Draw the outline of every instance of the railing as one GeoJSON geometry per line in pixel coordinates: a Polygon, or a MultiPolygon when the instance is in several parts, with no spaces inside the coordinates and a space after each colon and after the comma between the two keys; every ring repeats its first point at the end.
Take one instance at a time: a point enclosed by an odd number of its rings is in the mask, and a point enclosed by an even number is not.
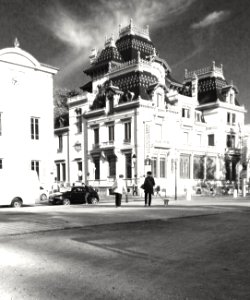
{"type": "Polygon", "coordinates": [[[133,33],[142,37],[145,37],[146,39],[150,39],[149,34],[149,29],[148,25],[146,28],[140,28],[136,26],[131,22],[128,26],[121,28],[120,27],[119,33],[119,37],[121,37],[128,34],[129,33],[133,33]]]}
{"type": "Polygon", "coordinates": [[[153,65],[152,62],[142,59],[139,57],[138,59],[134,59],[130,61],[113,66],[110,66],[109,73],[117,72],[118,71],[123,70],[132,66],[139,65],[143,67],[143,66],[147,66],[155,68],[157,67],[153,65]]]}
{"type": "Polygon", "coordinates": [[[184,79],[190,79],[194,77],[195,75],[198,76],[206,74],[210,72],[215,72],[221,74],[223,77],[223,66],[219,67],[215,66],[215,65],[214,61],[212,66],[205,67],[197,70],[191,71],[188,72],[186,68],[185,73],[184,79]]]}
{"type": "Polygon", "coordinates": [[[101,142],[99,145],[100,148],[102,148],[114,146],[114,141],[104,141],[106,142],[101,142]]]}
{"type": "Polygon", "coordinates": [[[226,150],[226,154],[228,154],[241,155],[241,151],[242,152],[240,148],[232,147],[228,147],[226,150]]]}

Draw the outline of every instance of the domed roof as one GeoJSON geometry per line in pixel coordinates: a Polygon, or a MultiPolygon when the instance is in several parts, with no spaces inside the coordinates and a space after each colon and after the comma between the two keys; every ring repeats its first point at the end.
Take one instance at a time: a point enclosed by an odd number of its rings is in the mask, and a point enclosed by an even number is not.
{"type": "Polygon", "coordinates": [[[119,52],[116,47],[112,46],[109,46],[102,50],[98,58],[96,59],[95,64],[96,65],[100,63],[114,61],[119,62],[123,62],[122,58],[119,52]]]}

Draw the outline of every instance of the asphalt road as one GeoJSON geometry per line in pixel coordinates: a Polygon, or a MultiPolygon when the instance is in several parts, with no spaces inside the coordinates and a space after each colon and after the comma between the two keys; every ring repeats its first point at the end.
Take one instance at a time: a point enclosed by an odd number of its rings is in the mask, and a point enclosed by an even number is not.
{"type": "Polygon", "coordinates": [[[249,206],[247,202],[239,205],[231,202],[223,203],[214,201],[211,206],[206,201],[201,204],[190,202],[186,205],[176,203],[166,208],[155,202],[155,207],[145,208],[139,203],[129,203],[118,209],[107,203],[96,207],[92,206],[51,207],[45,206],[18,209],[1,208],[0,213],[0,300],[59,299],[196,299],[228,299],[250,299],[249,281],[250,277],[250,246],[249,227],[250,223],[249,206]]]}

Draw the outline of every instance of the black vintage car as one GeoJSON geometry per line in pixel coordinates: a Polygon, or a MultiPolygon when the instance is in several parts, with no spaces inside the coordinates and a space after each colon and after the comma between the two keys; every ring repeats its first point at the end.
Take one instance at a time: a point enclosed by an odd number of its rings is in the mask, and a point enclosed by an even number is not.
{"type": "Polygon", "coordinates": [[[96,190],[95,190],[90,186],[89,186],[83,185],[85,186],[80,186],[72,187],[72,189],[68,191],[61,193],[60,192],[53,194],[49,196],[49,203],[52,204],[61,204],[65,205],[76,204],[82,204],[86,203],[93,204],[97,204],[99,201],[99,196],[96,190]]]}

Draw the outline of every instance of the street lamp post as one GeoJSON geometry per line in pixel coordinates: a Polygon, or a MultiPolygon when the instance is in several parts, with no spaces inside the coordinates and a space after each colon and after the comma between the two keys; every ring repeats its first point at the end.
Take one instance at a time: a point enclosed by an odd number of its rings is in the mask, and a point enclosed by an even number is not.
{"type": "Polygon", "coordinates": [[[135,192],[136,196],[137,194],[137,179],[136,164],[136,160],[137,158],[136,154],[133,154],[132,159],[134,171],[134,183],[133,196],[135,192]]]}
{"type": "Polygon", "coordinates": [[[174,160],[175,166],[175,200],[177,200],[177,159],[175,156],[175,162],[174,160]]]}

